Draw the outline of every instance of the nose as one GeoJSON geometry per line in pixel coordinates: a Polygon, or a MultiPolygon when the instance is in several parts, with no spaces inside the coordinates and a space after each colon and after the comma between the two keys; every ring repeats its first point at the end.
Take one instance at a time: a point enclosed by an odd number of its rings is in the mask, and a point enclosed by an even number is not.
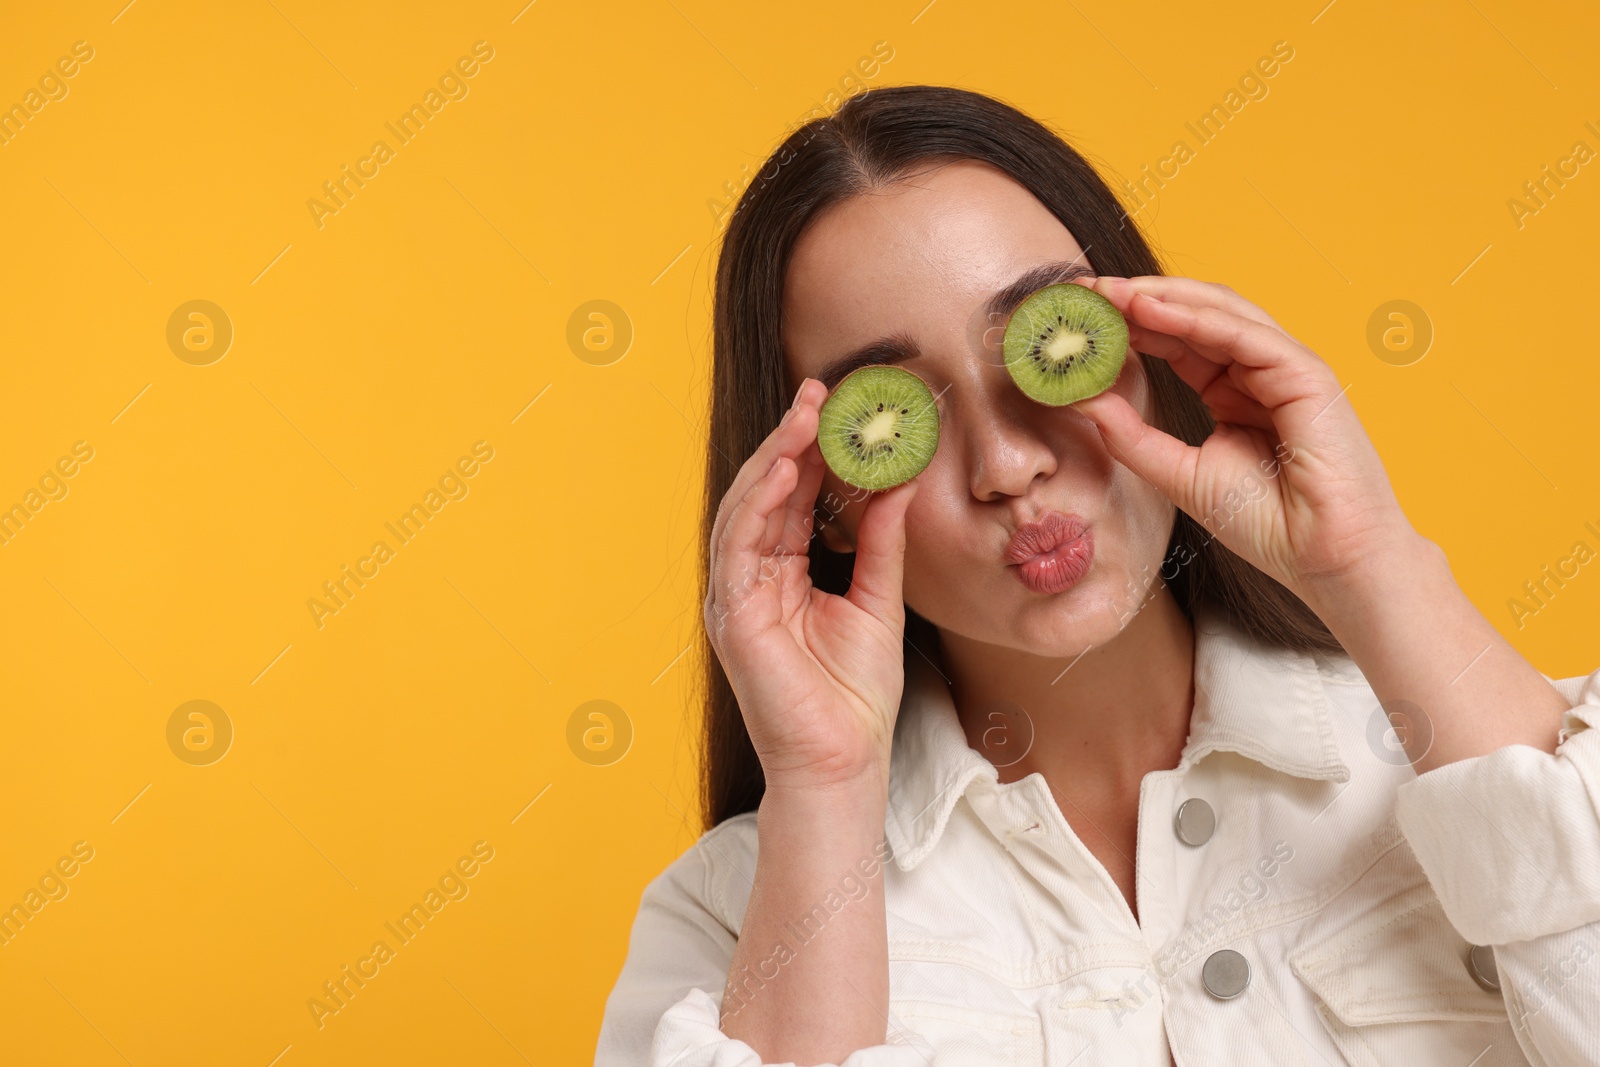
{"type": "Polygon", "coordinates": [[[964,418],[970,489],[975,499],[988,502],[1004,497],[1024,496],[1037,478],[1048,479],[1055,473],[1058,461],[1047,437],[1041,432],[1044,422],[1054,413],[1021,394],[1002,367],[999,372],[1000,382],[989,375],[981,399],[969,393],[967,399],[979,399],[980,403],[964,418]]]}

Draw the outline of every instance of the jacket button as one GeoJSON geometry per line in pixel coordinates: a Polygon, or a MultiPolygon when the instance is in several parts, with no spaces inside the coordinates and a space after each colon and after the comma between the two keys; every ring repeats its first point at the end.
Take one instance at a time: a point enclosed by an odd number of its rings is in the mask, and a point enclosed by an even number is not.
{"type": "Polygon", "coordinates": [[[1473,945],[1467,956],[1467,968],[1471,976],[1479,986],[1489,992],[1496,993],[1500,991],[1496,961],[1491,947],[1487,945],[1473,945]]]}
{"type": "Polygon", "coordinates": [[[1251,974],[1247,959],[1238,952],[1228,948],[1212,953],[1204,963],[1201,973],[1202,982],[1208,992],[1219,999],[1230,999],[1242,993],[1250,982],[1251,974]]]}
{"type": "Polygon", "coordinates": [[[1207,842],[1214,832],[1216,821],[1214,811],[1205,800],[1198,798],[1189,798],[1182,803],[1177,810],[1174,819],[1175,835],[1183,842],[1192,846],[1198,846],[1207,842]]]}

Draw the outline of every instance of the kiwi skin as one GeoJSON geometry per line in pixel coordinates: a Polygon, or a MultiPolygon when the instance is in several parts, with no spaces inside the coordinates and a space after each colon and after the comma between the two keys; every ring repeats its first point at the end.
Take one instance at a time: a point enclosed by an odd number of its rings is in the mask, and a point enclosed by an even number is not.
{"type": "Polygon", "coordinates": [[[821,406],[817,440],[824,459],[833,473],[850,486],[871,491],[885,490],[910,480],[927,467],[936,451],[939,438],[939,413],[933,392],[919,375],[892,365],[873,365],[856,369],[839,382],[821,406]],[[880,440],[873,454],[863,458],[851,441],[868,428],[861,418],[868,418],[880,440]],[[903,410],[897,415],[892,400],[903,410]],[[899,446],[895,440],[906,435],[899,446]]]}
{"type": "Polygon", "coordinates": [[[1034,291],[1019,306],[1007,323],[1002,348],[1007,369],[1020,389],[1036,401],[1052,406],[1065,406],[1102,393],[1114,384],[1127,358],[1129,335],[1126,320],[1113,303],[1090,287],[1073,283],[1057,283],[1034,291]],[[1062,314],[1074,320],[1092,319],[1098,335],[1081,349],[1068,354],[1065,367],[1052,371],[1040,360],[1042,334],[1062,314]]]}

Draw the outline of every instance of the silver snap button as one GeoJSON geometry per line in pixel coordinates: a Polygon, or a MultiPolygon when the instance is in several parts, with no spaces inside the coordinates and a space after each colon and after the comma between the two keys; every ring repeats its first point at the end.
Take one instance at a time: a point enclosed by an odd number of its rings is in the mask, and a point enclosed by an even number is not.
{"type": "Polygon", "coordinates": [[[1212,808],[1205,800],[1198,798],[1189,798],[1182,803],[1177,810],[1174,819],[1175,835],[1183,842],[1192,846],[1198,846],[1207,842],[1214,832],[1216,821],[1215,814],[1212,808]]]}
{"type": "Polygon", "coordinates": [[[1242,993],[1250,982],[1251,972],[1247,961],[1243,955],[1231,949],[1224,949],[1211,954],[1204,963],[1201,973],[1202,982],[1208,992],[1219,999],[1230,999],[1242,993]]]}
{"type": "Polygon", "coordinates": [[[1496,993],[1500,991],[1496,961],[1492,948],[1487,945],[1473,945],[1467,957],[1467,967],[1471,976],[1478,985],[1489,992],[1496,993]]]}

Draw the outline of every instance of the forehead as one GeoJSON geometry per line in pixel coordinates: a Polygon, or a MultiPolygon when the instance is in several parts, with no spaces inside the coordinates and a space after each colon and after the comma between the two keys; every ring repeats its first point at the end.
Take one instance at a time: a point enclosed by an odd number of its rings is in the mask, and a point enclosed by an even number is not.
{"type": "Polygon", "coordinates": [[[989,164],[964,160],[922,170],[885,188],[848,198],[820,215],[802,235],[787,267],[783,303],[783,331],[786,348],[807,374],[820,361],[881,335],[902,331],[920,337],[941,329],[962,330],[983,300],[1038,263],[1074,259],[1084,251],[1060,221],[1022,185],[989,164]]]}

